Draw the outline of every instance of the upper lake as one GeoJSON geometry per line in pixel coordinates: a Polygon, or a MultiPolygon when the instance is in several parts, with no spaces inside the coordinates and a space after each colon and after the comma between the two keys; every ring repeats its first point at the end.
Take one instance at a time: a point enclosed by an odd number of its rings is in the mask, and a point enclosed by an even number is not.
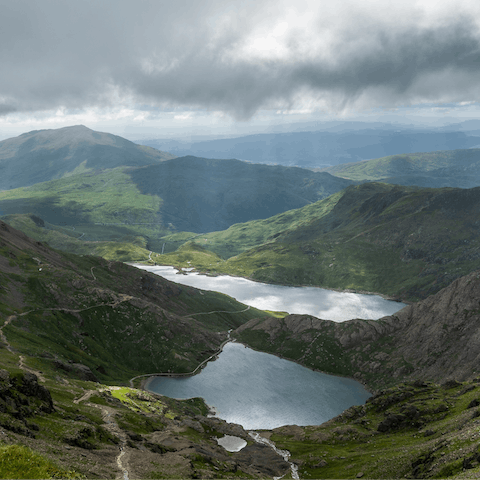
{"type": "Polygon", "coordinates": [[[361,294],[328,290],[317,287],[292,287],[266,284],[252,281],[244,278],[225,275],[214,277],[199,274],[195,272],[178,273],[174,267],[168,266],[157,266],[135,265],[135,266],[163,277],[171,281],[205,290],[217,291],[228,295],[245,304],[262,310],[279,311],[287,312],[291,314],[309,314],[318,318],[340,322],[354,318],[371,319],[375,320],[388,315],[392,315],[405,306],[405,304],[385,299],[377,295],[361,294]]]}

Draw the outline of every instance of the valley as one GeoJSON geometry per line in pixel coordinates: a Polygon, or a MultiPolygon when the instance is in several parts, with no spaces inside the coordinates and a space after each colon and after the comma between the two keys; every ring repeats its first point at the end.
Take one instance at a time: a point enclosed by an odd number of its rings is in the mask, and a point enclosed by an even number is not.
{"type": "MultiPolygon", "coordinates": [[[[198,270],[213,273],[228,273],[267,283],[294,285],[316,285],[334,289],[380,293],[401,300],[414,301],[435,293],[455,279],[480,267],[480,253],[478,213],[480,209],[480,189],[424,189],[416,187],[404,187],[378,183],[367,183],[357,186],[352,186],[317,203],[263,220],[234,225],[225,231],[206,234],[188,241],[174,252],[154,257],[154,262],[180,267],[195,266],[198,270]]],[[[176,240],[177,236],[168,236],[165,240],[176,240]]]]}
{"type": "Polygon", "coordinates": [[[301,478],[467,478],[480,472],[478,371],[480,296],[480,190],[475,175],[478,149],[401,155],[333,168],[330,173],[229,160],[179,157],[81,127],[56,130],[33,132],[0,143],[0,168],[4,190],[0,192],[0,385],[0,473],[3,478],[256,478],[292,476],[289,465],[268,446],[255,442],[243,427],[210,417],[208,407],[200,397],[180,402],[142,390],[142,377],[152,373],[188,374],[216,354],[230,337],[256,350],[271,353],[312,369],[359,380],[374,394],[364,405],[353,407],[322,425],[277,427],[260,434],[289,452],[301,478]],[[226,295],[173,283],[125,262],[192,268],[210,275],[233,275],[277,285],[320,286],[331,289],[378,293],[410,304],[401,310],[378,320],[353,319],[339,323],[309,315],[291,314],[249,308],[226,295]],[[228,452],[215,441],[224,434],[243,438],[248,445],[237,453],[228,452]],[[26,470],[32,457],[39,470],[26,470]],[[34,160],[37,170],[25,168],[34,160]],[[409,179],[402,175],[409,164],[409,179]]]}

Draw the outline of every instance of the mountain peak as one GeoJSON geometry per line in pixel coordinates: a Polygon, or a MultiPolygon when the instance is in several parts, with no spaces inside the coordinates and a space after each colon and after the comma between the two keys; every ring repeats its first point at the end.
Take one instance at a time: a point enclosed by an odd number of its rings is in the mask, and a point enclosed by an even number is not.
{"type": "Polygon", "coordinates": [[[100,169],[113,168],[121,166],[142,166],[154,164],[175,157],[167,153],[141,146],[121,137],[107,133],[94,131],[83,125],[75,125],[56,129],[49,129],[34,131],[9,139],[0,142],[0,163],[3,175],[0,179],[0,189],[11,189],[61,177],[72,172],[81,164],[86,161],[86,169],[100,169]]]}

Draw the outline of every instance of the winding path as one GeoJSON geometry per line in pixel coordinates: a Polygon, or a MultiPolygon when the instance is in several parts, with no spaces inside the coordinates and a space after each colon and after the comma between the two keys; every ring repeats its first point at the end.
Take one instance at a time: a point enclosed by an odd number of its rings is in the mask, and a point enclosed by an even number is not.
{"type": "MultiPolygon", "coordinates": [[[[228,338],[222,342],[217,351],[209,357],[201,362],[192,372],[184,373],[161,372],[145,374],[139,375],[134,377],[129,380],[129,385],[131,388],[135,388],[133,383],[136,379],[141,378],[157,376],[178,377],[185,377],[194,375],[200,368],[212,359],[217,356],[222,352],[224,346],[231,341],[230,334],[230,330],[228,333],[228,338]]],[[[238,313],[236,312],[229,312],[232,313],[238,313]]]]}
{"type": "MultiPolygon", "coordinates": [[[[129,480],[128,453],[126,449],[127,445],[127,435],[118,425],[114,418],[115,412],[113,408],[106,406],[94,404],[88,402],[86,405],[100,409],[102,413],[102,419],[105,424],[105,429],[111,434],[117,437],[120,441],[120,451],[116,458],[116,464],[121,473],[116,478],[118,479],[129,480]],[[128,456],[124,459],[122,458],[126,455],[128,456]]],[[[87,401],[93,394],[100,393],[103,389],[97,390],[89,390],[81,397],[73,401],[73,403],[78,404],[81,402],[87,401]]]]}
{"type": "Polygon", "coordinates": [[[198,315],[206,315],[220,313],[229,313],[231,314],[242,313],[249,310],[252,307],[248,306],[246,306],[248,307],[242,310],[233,312],[229,311],[215,311],[207,312],[195,313],[188,315],[187,315],[182,318],[189,318],[198,315]]]}
{"type": "MultiPolygon", "coordinates": [[[[129,387],[134,388],[133,382],[138,378],[142,378],[154,376],[183,377],[193,376],[202,366],[208,362],[213,358],[217,356],[222,352],[223,348],[227,343],[231,341],[230,334],[229,330],[227,339],[221,343],[218,350],[212,355],[200,363],[192,372],[184,373],[161,372],[139,375],[134,377],[129,380],[129,387]]],[[[248,306],[245,309],[238,311],[233,312],[229,311],[216,311],[204,312],[196,313],[184,316],[183,318],[189,318],[198,315],[206,315],[218,313],[227,313],[231,314],[242,313],[247,311],[252,307],[248,306]]]]}

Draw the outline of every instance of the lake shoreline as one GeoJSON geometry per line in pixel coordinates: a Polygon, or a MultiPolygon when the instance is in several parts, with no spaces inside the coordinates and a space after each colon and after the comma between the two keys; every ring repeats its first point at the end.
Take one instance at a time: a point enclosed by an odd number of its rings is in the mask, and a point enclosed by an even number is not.
{"type": "MultiPolygon", "coordinates": [[[[345,386],[340,388],[346,388],[350,391],[363,391],[362,397],[348,404],[348,399],[346,402],[342,401],[337,405],[340,409],[333,408],[329,417],[325,410],[321,409],[322,413],[317,412],[317,407],[315,407],[315,413],[311,412],[307,409],[302,411],[307,413],[302,414],[298,417],[297,413],[293,414],[292,421],[288,421],[285,417],[285,422],[281,425],[300,424],[305,426],[312,425],[320,425],[337,416],[347,409],[352,405],[362,405],[372,396],[372,392],[366,389],[364,385],[356,379],[346,375],[337,375],[311,368],[298,362],[270,352],[264,352],[260,350],[254,349],[242,342],[233,341],[228,342],[236,346],[235,351],[241,350],[240,358],[244,358],[244,355],[248,355],[245,358],[252,358],[252,355],[256,355],[261,354],[272,359],[265,362],[266,374],[260,374],[262,381],[261,385],[264,386],[263,379],[268,379],[269,366],[275,364],[279,361],[290,363],[291,367],[281,367],[282,375],[286,375],[284,380],[292,378],[290,372],[294,364],[308,372],[322,375],[324,379],[328,378],[331,380],[320,380],[327,383],[323,385],[336,385],[335,392],[338,387],[339,383],[345,386]],[[243,354],[244,346],[250,353],[243,354]],[[279,359],[274,362],[273,357],[279,359]],[[346,383],[341,379],[348,380],[346,383]],[[304,423],[297,423],[299,421],[304,423]]],[[[172,398],[181,399],[201,397],[210,410],[209,415],[212,414],[218,418],[222,418],[229,423],[239,423],[246,429],[265,429],[270,430],[280,425],[274,426],[262,425],[258,425],[257,407],[251,411],[256,413],[251,416],[249,412],[253,405],[247,401],[239,411],[237,407],[237,413],[232,416],[222,403],[217,404],[212,397],[210,386],[206,387],[209,390],[198,389],[199,379],[192,385],[196,385],[192,390],[184,389],[175,382],[174,383],[169,379],[165,378],[165,385],[162,383],[157,384],[158,391],[151,389],[152,383],[155,379],[155,375],[145,378],[142,384],[142,388],[156,395],[164,396],[172,398]],[[218,414],[215,410],[219,408],[223,414],[218,414]],[[238,415],[245,421],[238,421],[238,415]],[[215,406],[213,409],[211,405],[215,406]]],[[[250,367],[245,370],[237,369],[236,357],[238,357],[238,352],[235,356],[235,362],[231,365],[225,364],[226,359],[230,358],[234,350],[229,349],[225,354],[228,356],[222,360],[223,367],[218,366],[225,372],[225,367],[228,365],[228,377],[223,373],[223,381],[221,389],[222,395],[229,395],[230,388],[235,389],[239,383],[246,383],[253,386],[258,380],[258,370],[256,366],[253,369],[250,367]]],[[[209,370],[207,377],[200,380],[200,384],[209,384],[212,380],[212,370],[209,370]]],[[[328,387],[323,386],[321,392],[333,391],[328,387]]],[[[342,397],[345,401],[349,396],[346,389],[342,397]]],[[[315,393],[314,399],[322,398],[323,393],[318,392],[319,397],[315,393]]],[[[326,407],[328,404],[327,411],[335,404],[329,403],[324,404],[326,407]]],[[[278,393],[279,398],[283,398],[283,394],[278,393]]],[[[275,385],[278,385],[277,381],[275,379],[275,385]]],[[[277,390],[275,386],[272,392],[277,390]]],[[[283,416],[281,414],[277,421],[283,416]]],[[[304,373],[299,376],[303,377],[304,373]]],[[[265,385],[269,384],[268,380],[265,385]]],[[[246,393],[243,388],[242,392],[246,393]]],[[[275,418],[274,414],[271,419],[275,418]]],[[[278,411],[282,411],[281,407],[278,411]]],[[[288,395],[284,398],[289,398],[288,395]]]]}
{"type": "Polygon", "coordinates": [[[336,377],[347,378],[355,381],[364,386],[367,391],[373,395],[375,395],[367,384],[351,376],[337,373],[333,373],[308,366],[296,360],[282,356],[281,354],[273,352],[267,352],[256,348],[232,338],[222,344],[221,348],[218,352],[208,359],[199,364],[195,370],[189,374],[179,373],[178,374],[172,373],[168,373],[146,374],[140,383],[140,389],[146,390],[155,394],[148,387],[155,377],[178,378],[184,378],[200,374],[203,369],[201,366],[206,366],[209,361],[215,361],[217,356],[223,351],[223,347],[229,343],[235,343],[260,353],[264,353],[276,356],[278,358],[289,361],[306,368],[312,371],[336,377]]]}
{"type": "MultiPolygon", "coordinates": [[[[416,302],[414,302],[407,300],[403,300],[398,297],[393,297],[386,294],[355,289],[343,289],[330,287],[326,287],[317,285],[273,283],[268,284],[246,276],[242,276],[229,273],[214,273],[195,269],[189,273],[197,273],[204,276],[209,277],[229,276],[230,277],[244,279],[263,285],[274,285],[279,286],[304,288],[306,287],[317,288],[339,293],[352,293],[362,295],[378,296],[386,300],[410,305],[416,302]]],[[[171,267],[177,270],[177,275],[187,275],[187,272],[182,270],[185,267],[179,267],[171,265],[156,263],[155,264],[138,262],[126,262],[128,265],[136,267],[140,266],[159,267],[171,267]]]]}
{"type": "Polygon", "coordinates": [[[199,374],[207,364],[211,361],[215,361],[220,354],[222,353],[223,349],[228,343],[233,342],[237,343],[234,339],[228,338],[222,342],[217,352],[201,362],[192,372],[185,373],[163,372],[159,372],[150,374],[146,374],[142,375],[142,379],[140,382],[140,389],[155,393],[148,389],[148,387],[151,382],[155,377],[178,378],[184,378],[193,376],[199,374]]]}

